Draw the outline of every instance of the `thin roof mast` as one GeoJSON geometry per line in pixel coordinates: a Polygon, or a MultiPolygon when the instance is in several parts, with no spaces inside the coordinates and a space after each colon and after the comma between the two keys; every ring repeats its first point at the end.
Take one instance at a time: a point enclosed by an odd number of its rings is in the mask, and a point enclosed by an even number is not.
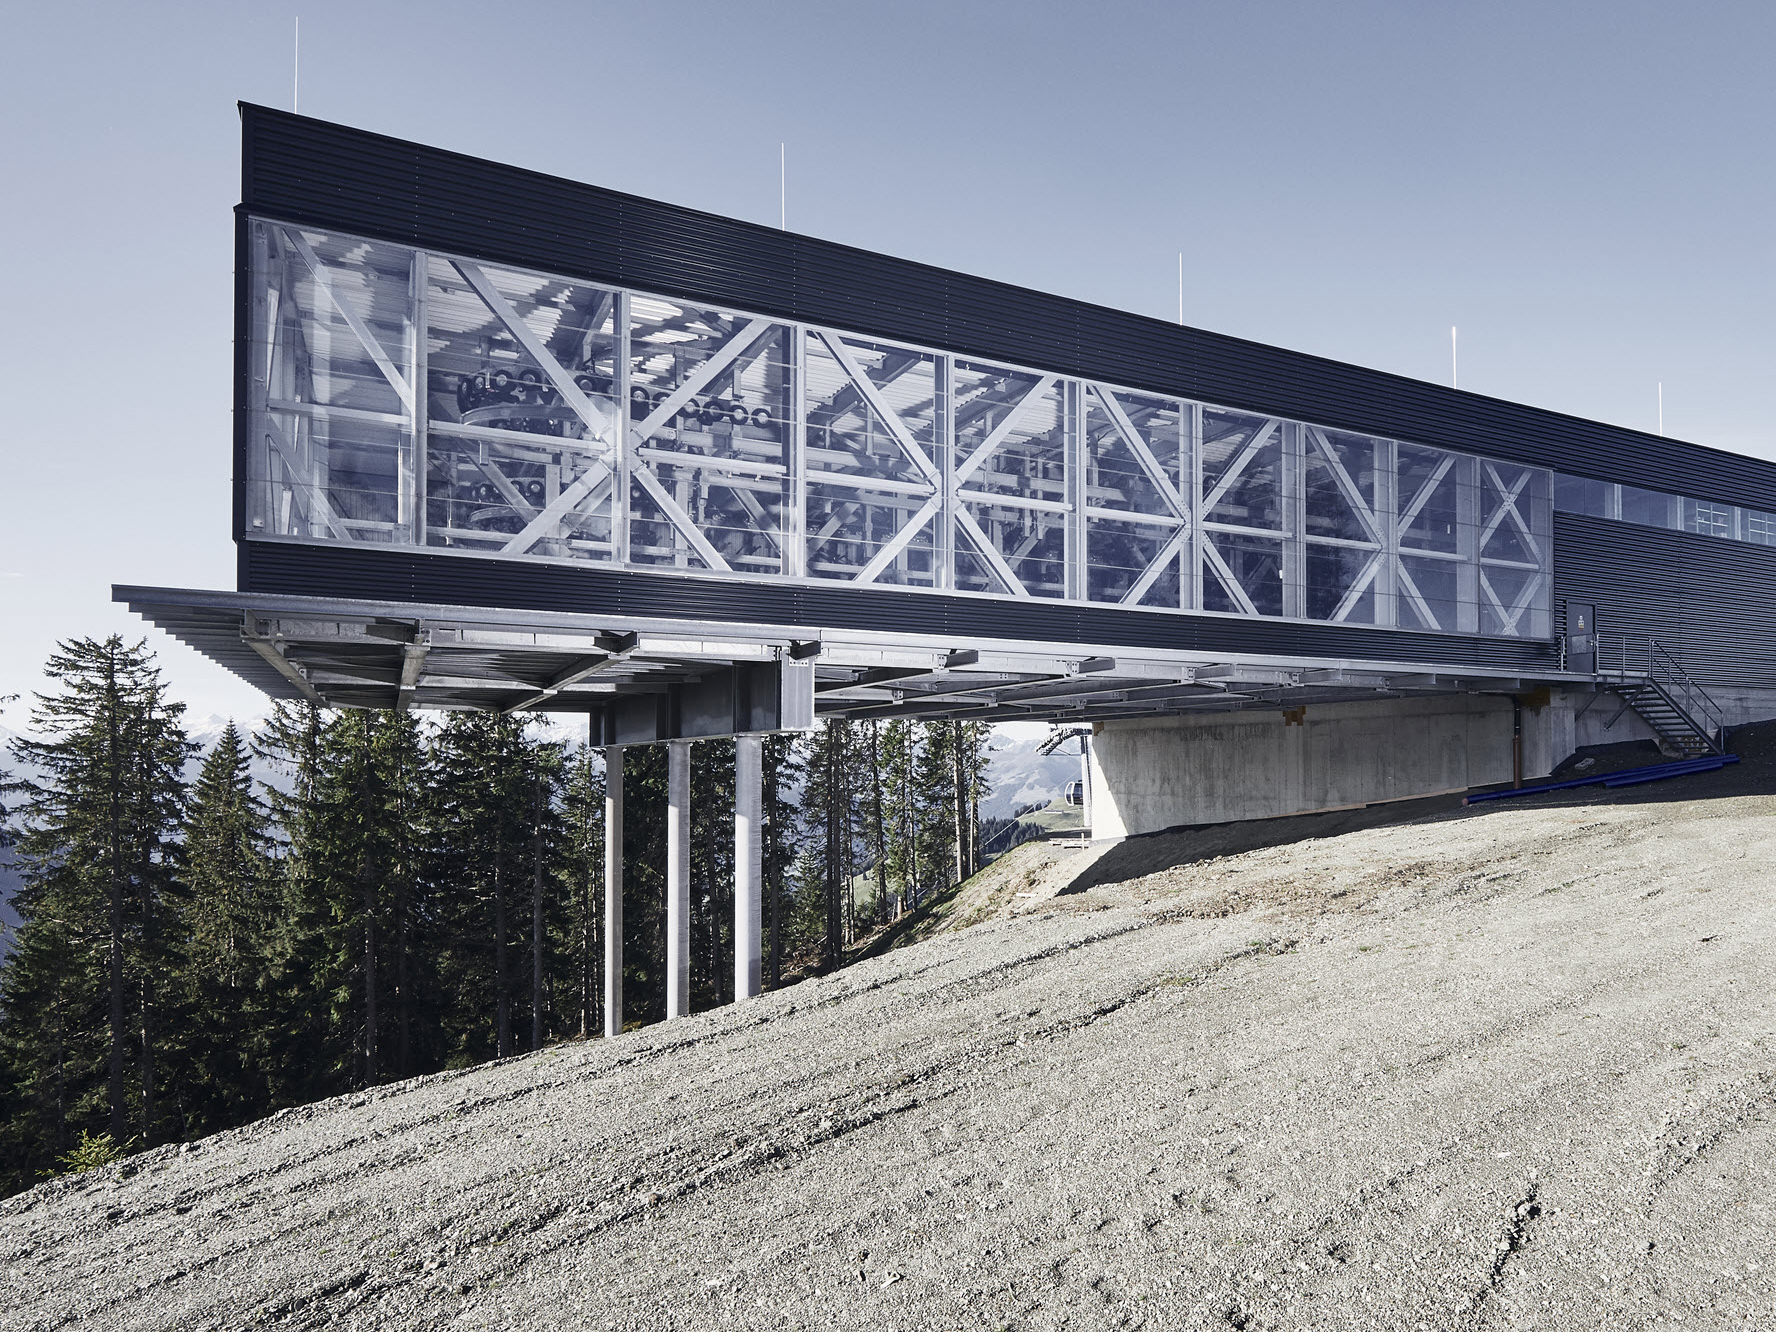
{"type": "Polygon", "coordinates": [[[299,113],[299,81],[300,59],[300,18],[296,15],[294,33],[293,58],[292,113],[299,113]]]}

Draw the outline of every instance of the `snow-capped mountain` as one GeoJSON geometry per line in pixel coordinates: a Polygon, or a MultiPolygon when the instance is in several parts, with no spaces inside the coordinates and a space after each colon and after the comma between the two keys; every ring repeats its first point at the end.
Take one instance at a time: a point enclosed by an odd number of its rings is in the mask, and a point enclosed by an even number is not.
{"type": "Polygon", "coordinates": [[[1041,756],[1035,751],[1050,732],[1050,727],[1026,723],[997,727],[989,751],[987,774],[988,793],[981,803],[982,816],[1004,818],[1023,805],[1046,804],[1062,794],[1067,784],[1081,776],[1077,743],[1068,743],[1060,754],[1041,756]]]}

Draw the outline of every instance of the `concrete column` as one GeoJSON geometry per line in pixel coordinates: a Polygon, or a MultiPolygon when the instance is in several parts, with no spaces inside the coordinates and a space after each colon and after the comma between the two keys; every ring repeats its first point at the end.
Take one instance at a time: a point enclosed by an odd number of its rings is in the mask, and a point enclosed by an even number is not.
{"type": "Polygon", "coordinates": [[[605,810],[605,901],[604,924],[605,936],[604,963],[605,1033],[606,1037],[621,1035],[623,1025],[623,746],[605,746],[606,789],[605,810]]]}
{"type": "Polygon", "coordinates": [[[762,739],[755,735],[736,736],[735,873],[735,992],[736,1001],[757,996],[761,991],[762,848],[762,739]]]}
{"type": "Polygon", "coordinates": [[[686,1017],[689,1012],[689,942],[690,923],[689,900],[691,810],[691,741],[668,741],[667,859],[666,1018],[686,1017]]]}
{"type": "Polygon", "coordinates": [[[1091,753],[1092,749],[1092,740],[1089,732],[1081,735],[1081,810],[1083,826],[1088,839],[1093,836],[1093,791],[1091,753]]]}

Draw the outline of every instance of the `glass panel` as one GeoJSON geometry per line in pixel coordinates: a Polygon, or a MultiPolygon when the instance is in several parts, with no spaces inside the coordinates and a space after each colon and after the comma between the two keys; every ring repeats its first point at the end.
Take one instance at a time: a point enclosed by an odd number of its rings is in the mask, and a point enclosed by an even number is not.
{"type": "Polygon", "coordinates": [[[1683,505],[1685,530],[1695,533],[1731,539],[1735,534],[1735,513],[1732,507],[1705,501],[1685,499],[1683,505]]]}
{"type": "Polygon", "coordinates": [[[1283,541],[1222,532],[1206,532],[1205,536],[1232,576],[1232,587],[1211,558],[1204,561],[1204,609],[1275,617],[1283,614],[1283,541]],[[1240,591],[1252,605],[1249,609],[1241,600],[1240,591]]]}
{"type": "Polygon", "coordinates": [[[429,545],[577,559],[610,559],[612,552],[609,470],[600,460],[617,434],[618,414],[614,394],[614,293],[602,288],[482,265],[468,270],[445,258],[430,256],[427,267],[427,370],[426,539],[429,545]],[[566,377],[590,405],[590,420],[559,391],[557,376],[566,377]],[[491,305],[469,279],[475,271],[499,297],[491,305]],[[528,350],[521,331],[554,362],[548,369],[528,350]],[[530,524],[547,512],[552,519],[534,530],[530,524]]]}
{"type": "Polygon", "coordinates": [[[811,576],[853,579],[920,513],[917,529],[877,576],[877,581],[927,586],[935,585],[935,509],[928,504],[936,489],[924,469],[900,441],[893,427],[897,423],[932,466],[937,434],[937,357],[853,339],[838,339],[838,349],[862,377],[861,383],[822,336],[808,333],[805,345],[808,472],[807,559],[811,576]],[[892,422],[871,401],[872,395],[892,417],[892,422]]]}
{"type": "Polygon", "coordinates": [[[1379,552],[1351,547],[1310,544],[1305,551],[1305,613],[1309,618],[1364,624],[1374,624],[1376,613],[1376,576],[1379,566],[1379,552]]]}
{"type": "Polygon", "coordinates": [[[1484,634],[1514,636],[1544,636],[1547,631],[1541,621],[1545,614],[1545,576],[1539,571],[1489,565],[1481,570],[1480,629],[1484,634]]]}
{"type": "Polygon", "coordinates": [[[1189,494],[1180,470],[1185,453],[1182,442],[1185,419],[1179,402],[1095,387],[1085,395],[1085,455],[1088,467],[1084,497],[1088,507],[1133,512],[1169,518],[1175,513],[1120,425],[1126,423],[1149,454],[1174,496],[1189,494]],[[1115,404],[1123,419],[1120,423],[1107,404],[1115,404]]]}
{"type": "MultiPolygon", "coordinates": [[[[853,579],[926,508],[924,497],[857,486],[810,482],[808,490],[807,572],[813,577],[853,579]]],[[[874,578],[880,584],[935,587],[935,509],[931,509],[899,550],[874,578]]]]}
{"type": "Polygon", "coordinates": [[[263,390],[254,424],[256,448],[249,454],[249,523],[251,531],[315,540],[409,543],[413,538],[413,419],[402,391],[411,392],[414,353],[412,253],[406,249],[261,222],[253,226],[256,295],[252,344],[255,379],[263,390]]]}
{"type": "Polygon", "coordinates": [[[1282,530],[1287,526],[1282,499],[1282,421],[1214,408],[1203,409],[1203,491],[1208,509],[1205,520],[1235,526],[1282,530]]]}
{"type": "Polygon", "coordinates": [[[1537,483],[1544,474],[1535,469],[1522,468],[1485,459],[1481,464],[1481,489],[1482,537],[1480,553],[1483,560],[1503,560],[1541,566],[1547,546],[1546,534],[1537,532],[1533,521],[1545,506],[1538,501],[1542,487],[1537,483]]]}
{"type": "MultiPolygon", "coordinates": [[[[1062,597],[1065,591],[1065,525],[1063,513],[964,498],[964,506],[983,531],[992,547],[997,550],[1022,586],[1035,596],[1062,597]]],[[[958,547],[966,532],[958,531],[958,547]]],[[[998,579],[994,579],[990,588],[997,589],[998,579]]]]}
{"type": "Polygon", "coordinates": [[[1380,537],[1373,518],[1382,440],[1309,426],[1305,432],[1305,506],[1307,535],[1377,543],[1380,537]]]}
{"type": "Polygon", "coordinates": [[[1758,544],[1776,545],[1776,514],[1747,509],[1742,511],[1742,538],[1746,541],[1758,544]]]}
{"type": "MultiPolygon", "coordinates": [[[[731,568],[754,572],[781,572],[780,539],[793,411],[790,329],[719,310],[639,297],[631,299],[629,416],[634,430],[655,419],[668,398],[687,385],[691,391],[674,412],[655,421],[633,464],[651,470],[731,568]]],[[[662,562],[661,543],[632,527],[630,562],[662,562]]],[[[657,498],[651,497],[635,521],[652,524],[668,520],[657,498]]],[[[683,562],[685,542],[675,539],[669,563],[683,562]]]]}
{"type": "Polygon", "coordinates": [[[1681,527],[1680,505],[1675,496],[1623,484],[1621,490],[1621,517],[1623,521],[1661,528],[1676,529],[1681,527]]]}
{"type": "Polygon", "coordinates": [[[1402,528],[1400,538],[1401,546],[1452,553],[1460,551],[1461,491],[1463,483],[1464,460],[1453,454],[1406,443],[1398,444],[1398,502],[1402,528]]]}
{"type": "Polygon", "coordinates": [[[1399,567],[1398,622],[1402,627],[1455,633],[1460,627],[1460,589],[1462,565],[1459,561],[1417,557],[1402,554],[1399,567]]]}
{"type": "Polygon", "coordinates": [[[1603,518],[1611,517],[1612,483],[1556,474],[1554,480],[1554,507],[1560,511],[1603,518]]]}
{"type": "Polygon", "coordinates": [[[967,410],[959,411],[958,456],[972,463],[993,426],[1002,422],[1012,407],[1003,404],[1008,396],[1016,406],[1016,414],[1000,445],[980,461],[964,483],[967,489],[1058,504],[1066,500],[1065,390],[1059,381],[1030,397],[1035,382],[1028,377],[1004,374],[995,392],[993,379],[982,385],[983,371],[978,367],[958,362],[957,385],[959,396],[967,385],[972,389],[967,410]],[[966,438],[959,426],[966,419],[966,438]]]}
{"type": "Polygon", "coordinates": [[[1172,543],[1179,527],[1153,524],[1094,519],[1087,524],[1087,596],[1094,601],[1119,602],[1139,582],[1167,547],[1172,546],[1172,553],[1160,569],[1155,570],[1148,589],[1133,604],[1177,608],[1180,604],[1180,553],[1172,543]]]}

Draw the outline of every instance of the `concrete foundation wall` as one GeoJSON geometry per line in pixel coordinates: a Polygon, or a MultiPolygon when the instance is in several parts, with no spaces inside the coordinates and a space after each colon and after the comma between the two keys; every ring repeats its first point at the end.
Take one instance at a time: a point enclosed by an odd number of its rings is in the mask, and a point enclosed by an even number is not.
{"type": "MultiPolygon", "coordinates": [[[[1658,738],[1652,728],[1633,711],[1621,711],[1621,697],[1607,692],[1585,709],[1591,691],[1554,690],[1548,705],[1540,710],[1525,708],[1524,725],[1525,777],[1545,775],[1577,749],[1589,746],[1658,738]]],[[[1708,693],[1722,709],[1729,727],[1776,718],[1776,690],[1711,687],[1708,693]]]]}
{"type": "Polygon", "coordinates": [[[1093,739],[1094,838],[1117,838],[1178,825],[1262,818],[1416,796],[1512,779],[1512,704],[1509,698],[1471,694],[1312,705],[1295,725],[1281,712],[1256,712],[1108,722],[1093,739]]]}
{"type": "MultiPolygon", "coordinates": [[[[1443,695],[1308,706],[1294,725],[1283,712],[1230,713],[1107,722],[1092,740],[1092,818],[1094,839],[1113,839],[1181,825],[1271,817],[1425,795],[1512,780],[1513,702],[1503,695],[1443,695]]],[[[1621,705],[1617,695],[1600,696],[1580,717],[1590,691],[1554,690],[1540,708],[1531,700],[1522,707],[1522,775],[1526,781],[1543,778],[1579,747],[1655,737],[1651,728],[1630,710],[1605,729],[1621,705]]],[[[1776,718],[1776,690],[1711,689],[1731,725],[1776,718]]]]}

